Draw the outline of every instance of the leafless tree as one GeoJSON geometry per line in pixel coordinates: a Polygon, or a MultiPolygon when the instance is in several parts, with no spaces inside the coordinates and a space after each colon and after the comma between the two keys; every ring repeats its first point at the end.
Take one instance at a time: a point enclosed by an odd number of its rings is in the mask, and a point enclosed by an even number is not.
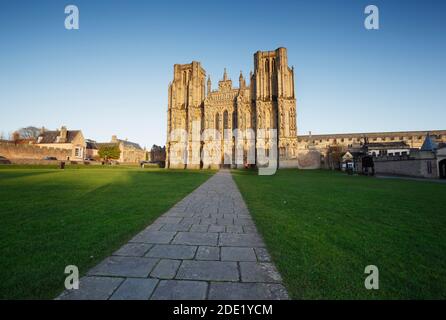
{"type": "Polygon", "coordinates": [[[25,127],[18,130],[17,131],[22,139],[31,138],[37,138],[40,134],[41,129],[38,128],[33,126],[27,126],[29,127],[25,127]]]}

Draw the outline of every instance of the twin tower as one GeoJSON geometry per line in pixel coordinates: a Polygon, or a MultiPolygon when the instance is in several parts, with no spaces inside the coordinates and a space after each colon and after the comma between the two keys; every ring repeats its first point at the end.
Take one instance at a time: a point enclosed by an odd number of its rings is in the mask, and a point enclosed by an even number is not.
{"type": "Polygon", "coordinates": [[[254,72],[250,73],[249,84],[240,72],[238,89],[234,87],[225,70],[223,77],[218,83],[218,89],[213,91],[210,77],[206,78],[206,73],[199,62],[194,61],[189,64],[174,64],[174,80],[169,84],[168,93],[166,168],[184,168],[195,169],[204,168],[260,166],[258,150],[263,149],[267,157],[275,157],[279,167],[297,167],[297,147],[296,104],[294,84],[294,69],[288,66],[286,48],[279,48],[273,51],[259,51],[254,54],[254,72]],[[276,135],[272,134],[270,129],[276,129],[276,135]]]}

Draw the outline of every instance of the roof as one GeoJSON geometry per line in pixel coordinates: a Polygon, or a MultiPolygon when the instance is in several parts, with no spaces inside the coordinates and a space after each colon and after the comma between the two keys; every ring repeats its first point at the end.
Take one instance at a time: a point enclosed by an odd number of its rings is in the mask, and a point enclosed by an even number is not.
{"type": "Polygon", "coordinates": [[[364,145],[370,149],[379,148],[402,148],[406,149],[410,148],[408,144],[402,141],[396,141],[394,142],[387,142],[369,143],[368,143],[364,145]]]}
{"type": "Polygon", "coordinates": [[[427,134],[423,143],[420,149],[422,151],[434,151],[438,146],[436,142],[434,141],[433,140],[429,134],[427,134]]]}
{"type": "Polygon", "coordinates": [[[129,147],[133,147],[133,148],[142,150],[141,146],[137,143],[131,142],[130,141],[117,139],[121,144],[122,142],[124,146],[129,147]]]}
{"type": "MultiPolygon", "coordinates": [[[[40,134],[37,140],[39,144],[50,143],[58,143],[57,138],[60,134],[60,133],[59,129],[55,131],[46,131],[40,134]]],[[[81,131],[79,130],[67,130],[67,138],[65,143],[71,143],[74,139],[81,131]]]]}
{"type": "Polygon", "coordinates": [[[87,139],[86,142],[86,149],[98,149],[98,144],[97,142],[93,140],[87,139]]]}
{"type": "MultiPolygon", "coordinates": [[[[413,136],[424,136],[427,131],[399,131],[397,132],[380,132],[358,133],[351,133],[329,134],[324,134],[314,135],[316,134],[308,135],[297,135],[298,139],[306,139],[310,138],[315,139],[323,139],[346,138],[352,138],[377,137],[386,136],[390,137],[413,136]]],[[[433,135],[446,135],[446,130],[427,130],[433,135]]]]}

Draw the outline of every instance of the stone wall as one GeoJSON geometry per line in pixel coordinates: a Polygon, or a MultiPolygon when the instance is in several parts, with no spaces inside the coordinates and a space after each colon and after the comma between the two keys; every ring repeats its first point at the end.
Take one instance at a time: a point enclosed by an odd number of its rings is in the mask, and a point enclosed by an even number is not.
{"type": "Polygon", "coordinates": [[[71,149],[60,149],[56,148],[40,147],[33,145],[25,145],[17,144],[6,142],[0,142],[0,155],[12,161],[15,159],[24,159],[41,160],[46,157],[55,157],[59,160],[66,160],[71,154],[71,149]]]}
{"type": "Polygon", "coordinates": [[[57,160],[51,160],[33,159],[10,159],[11,164],[22,165],[54,165],[59,166],[61,161],[57,160]]]}
{"type": "Polygon", "coordinates": [[[432,178],[438,178],[437,162],[435,158],[425,158],[417,159],[413,158],[401,159],[393,159],[389,158],[382,158],[374,159],[375,174],[409,176],[413,177],[432,178]],[[430,165],[431,171],[428,170],[430,165]]]}

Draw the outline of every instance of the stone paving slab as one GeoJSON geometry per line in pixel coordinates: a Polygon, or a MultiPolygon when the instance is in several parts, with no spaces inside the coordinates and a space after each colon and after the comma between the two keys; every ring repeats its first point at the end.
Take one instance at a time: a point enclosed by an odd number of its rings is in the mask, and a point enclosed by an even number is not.
{"type": "Polygon", "coordinates": [[[80,290],[64,291],[57,299],[173,299],[177,300],[208,299],[264,300],[273,299],[289,299],[280,275],[275,267],[245,203],[229,172],[225,170],[221,170],[207,181],[161,216],[152,224],[136,235],[126,244],[92,269],[80,280],[80,290]]]}
{"type": "Polygon", "coordinates": [[[224,261],[257,261],[257,258],[255,252],[253,248],[237,247],[222,247],[221,250],[221,260],[224,261]]]}
{"type": "Polygon", "coordinates": [[[113,255],[122,256],[131,256],[140,257],[145,255],[153,246],[152,244],[140,243],[128,243],[115,252],[113,255]]]}
{"type": "Polygon", "coordinates": [[[159,259],[140,257],[133,257],[111,256],[89,271],[87,275],[102,276],[132,277],[147,277],[159,259]]]}
{"type": "Polygon", "coordinates": [[[207,260],[216,261],[220,260],[220,248],[218,247],[204,246],[200,246],[198,249],[195,259],[198,260],[207,260]]]}
{"type": "Polygon", "coordinates": [[[185,260],[181,265],[177,275],[176,274],[176,279],[200,280],[204,280],[225,281],[239,281],[239,274],[237,264],[234,262],[210,261],[201,261],[185,260]]]}
{"type": "Polygon", "coordinates": [[[146,255],[146,257],[160,258],[173,259],[193,259],[197,250],[197,246],[179,245],[175,245],[169,244],[167,245],[163,244],[155,245],[146,255]]]}
{"type": "Polygon", "coordinates": [[[205,233],[185,232],[178,232],[172,243],[174,244],[197,245],[205,245],[216,246],[218,241],[218,234],[212,233],[205,233]]]}
{"type": "Polygon", "coordinates": [[[165,244],[170,243],[170,242],[174,236],[175,236],[176,232],[156,231],[148,230],[144,230],[135,236],[130,242],[138,242],[154,244],[165,244]]]}
{"type": "Polygon", "coordinates": [[[127,278],[119,287],[113,294],[110,299],[113,300],[148,300],[155,288],[159,280],[153,279],[128,278],[127,278]]]}
{"type": "Polygon", "coordinates": [[[163,279],[172,279],[174,278],[181,263],[181,261],[179,260],[162,259],[159,262],[153,270],[150,275],[151,277],[163,279]]]}
{"type": "Polygon", "coordinates": [[[167,280],[162,280],[159,284],[151,298],[153,300],[202,300],[206,299],[206,295],[208,286],[208,283],[201,281],[189,281],[167,280]]]}

